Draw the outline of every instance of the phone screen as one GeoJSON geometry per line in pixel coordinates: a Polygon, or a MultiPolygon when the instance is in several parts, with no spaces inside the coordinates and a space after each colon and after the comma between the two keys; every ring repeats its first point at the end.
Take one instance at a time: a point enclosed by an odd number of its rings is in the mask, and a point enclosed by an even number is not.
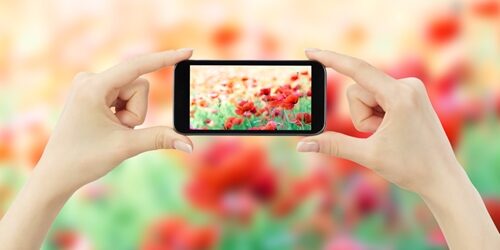
{"type": "Polygon", "coordinates": [[[259,130],[311,131],[312,127],[312,74],[310,65],[190,65],[189,90],[190,105],[189,114],[189,126],[191,130],[236,130],[240,131],[259,130]]]}

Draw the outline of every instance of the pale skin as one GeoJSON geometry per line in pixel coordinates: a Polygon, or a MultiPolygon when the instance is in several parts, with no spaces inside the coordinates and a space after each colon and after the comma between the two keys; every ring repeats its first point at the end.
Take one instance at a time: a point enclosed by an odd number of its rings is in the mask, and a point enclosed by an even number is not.
{"type": "MultiPolygon", "coordinates": [[[[322,153],[351,160],[371,169],[392,183],[420,195],[432,212],[439,224],[451,249],[500,249],[500,237],[478,193],[457,161],[440,123],[430,103],[423,85],[417,78],[394,79],[361,60],[332,52],[314,49],[306,51],[307,56],[355,80],[356,84],[349,87],[347,96],[353,121],[358,130],[373,133],[369,138],[361,139],[331,132],[303,139],[297,146],[298,151],[322,153]]],[[[74,192],[84,185],[105,175],[123,161],[142,152],[159,149],[175,149],[191,153],[193,146],[188,137],[177,134],[169,127],[133,128],[143,123],[147,109],[148,82],[139,76],[189,58],[193,52],[188,49],[144,55],[117,65],[101,73],[81,73],[76,76],[64,110],[40,160],[31,176],[0,222],[0,241],[3,249],[38,249],[57,214],[74,192]]]]}
{"type": "Polygon", "coordinates": [[[402,188],[416,193],[422,198],[433,214],[444,234],[450,249],[500,249],[500,236],[479,194],[456,158],[444,131],[427,95],[423,82],[415,78],[395,79],[361,60],[329,51],[312,49],[306,51],[307,56],[353,79],[356,83],[348,87],[347,94],[351,116],[356,129],[360,131],[373,133],[369,138],[361,139],[334,132],[326,132],[319,135],[303,139],[297,146],[297,150],[303,152],[317,152],[354,161],[372,170],[387,180],[402,188]]]}

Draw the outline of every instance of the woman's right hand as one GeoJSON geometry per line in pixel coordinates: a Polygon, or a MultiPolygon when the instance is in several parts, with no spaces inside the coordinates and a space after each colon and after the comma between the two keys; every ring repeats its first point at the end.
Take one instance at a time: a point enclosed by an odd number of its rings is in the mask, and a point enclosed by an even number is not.
{"type": "Polygon", "coordinates": [[[365,139],[351,137],[340,133],[328,132],[303,139],[297,146],[298,151],[322,153],[351,160],[371,169],[389,181],[405,189],[418,193],[423,199],[435,217],[441,228],[451,249],[500,249],[500,236],[479,194],[470,181],[456,158],[442,126],[432,106],[422,82],[417,78],[394,79],[364,61],[332,52],[319,50],[307,51],[308,57],[352,78],[357,83],[349,86],[347,93],[352,120],[357,130],[365,132],[373,132],[371,136],[365,139]]]}
{"type": "Polygon", "coordinates": [[[357,83],[348,87],[347,94],[352,120],[356,129],[360,131],[374,133],[368,138],[364,139],[351,137],[340,133],[328,132],[315,136],[303,139],[298,145],[298,150],[305,152],[319,152],[351,160],[372,169],[389,181],[405,189],[421,194],[432,191],[435,186],[450,176],[456,175],[463,171],[457,162],[454,153],[436,113],[432,106],[422,82],[416,78],[395,79],[361,60],[329,51],[313,50],[307,52],[308,57],[352,78],[357,83]]]}

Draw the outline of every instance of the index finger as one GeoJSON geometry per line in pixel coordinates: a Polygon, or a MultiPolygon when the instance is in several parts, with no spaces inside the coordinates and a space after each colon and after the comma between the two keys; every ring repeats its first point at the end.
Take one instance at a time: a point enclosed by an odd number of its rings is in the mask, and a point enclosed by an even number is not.
{"type": "Polygon", "coordinates": [[[311,59],[316,60],[340,73],[345,75],[351,78],[363,87],[373,93],[382,94],[386,93],[396,79],[393,78],[364,61],[356,58],[325,50],[306,50],[306,55],[311,59]]]}
{"type": "Polygon", "coordinates": [[[116,65],[103,72],[100,74],[105,84],[110,87],[117,88],[121,87],[133,81],[142,75],[176,63],[189,58],[192,54],[192,49],[181,49],[179,50],[172,50],[147,54],[139,56],[116,65]]]}

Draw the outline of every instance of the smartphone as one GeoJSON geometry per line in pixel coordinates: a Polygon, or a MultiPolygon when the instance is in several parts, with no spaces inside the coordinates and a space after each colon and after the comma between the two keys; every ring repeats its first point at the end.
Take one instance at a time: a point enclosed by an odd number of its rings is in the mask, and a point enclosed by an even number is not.
{"type": "Polygon", "coordinates": [[[176,64],[174,72],[174,128],[180,133],[190,135],[310,135],[322,132],[325,124],[325,67],[318,61],[302,60],[186,60],[176,64]]]}

